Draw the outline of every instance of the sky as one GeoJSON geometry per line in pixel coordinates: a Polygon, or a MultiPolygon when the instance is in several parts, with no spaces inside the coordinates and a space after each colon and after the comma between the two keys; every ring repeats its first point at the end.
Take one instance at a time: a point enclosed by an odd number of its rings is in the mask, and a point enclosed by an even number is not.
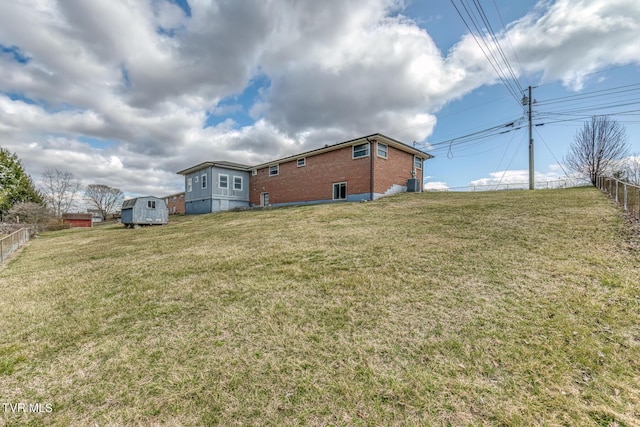
{"type": "Polygon", "coordinates": [[[71,172],[83,185],[103,184],[122,189],[127,196],[146,195],[163,196],[184,190],[184,180],[176,172],[205,161],[224,160],[253,165],[378,132],[436,155],[426,163],[424,181],[429,189],[445,189],[524,182],[528,179],[528,145],[527,108],[521,104],[531,85],[536,182],[565,178],[562,160],[575,134],[592,115],[608,114],[626,126],[631,151],[640,153],[640,2],[636,0],[479,0],[349,0],[61,0],[16,0],[0,2],[0,146],[16,153],[36,183],[47,168],[71,172]]]}

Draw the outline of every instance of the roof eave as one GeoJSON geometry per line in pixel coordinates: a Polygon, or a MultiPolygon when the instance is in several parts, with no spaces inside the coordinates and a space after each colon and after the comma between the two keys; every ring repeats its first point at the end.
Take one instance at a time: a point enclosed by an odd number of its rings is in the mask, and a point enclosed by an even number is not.
{"type": "Polygon", "coordinates": [[[251,169],[260,169],[295,160],[301,158],[320,154],[353,145],[379,139],[383,139],[385,143],[401,150],[421,157],[426,160],[434,157],[434,156],[421,150],[379,133],[373,134],[346,141],[334,144],[283,158],[260,164],[252,167],[251,169]]]}

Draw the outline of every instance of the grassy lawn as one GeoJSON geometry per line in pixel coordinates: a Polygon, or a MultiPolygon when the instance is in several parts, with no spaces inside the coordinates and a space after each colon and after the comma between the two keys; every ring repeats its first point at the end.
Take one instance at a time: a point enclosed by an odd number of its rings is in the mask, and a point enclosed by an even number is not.
{"type": "Polygon", "coordinates": [[[267,425],[638,426],[640,418],[640,254],[631,248],[618,210],[597,189],[583,188],[524,192],[403,194],[374,202],[324,205],[182,217],[167,226],[127,230],[120,226],[47,233],[33,241],[0,272],[0,425],[267,425]],[[3,410],[2,403],[50,403],[52,412],[26,414],[3,410]]]}

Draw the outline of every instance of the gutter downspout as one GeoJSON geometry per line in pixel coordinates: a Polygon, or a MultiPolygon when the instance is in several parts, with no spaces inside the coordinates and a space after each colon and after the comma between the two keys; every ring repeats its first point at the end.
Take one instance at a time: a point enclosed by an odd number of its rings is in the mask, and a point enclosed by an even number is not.
{"type": "Polygon", "coordinates": [[[374,156],[373,154],[374,142],[378,142],[375,140],[371,140],[367,137],[366,139],[370,145],[370,195],[369,199],[370,201],[374,201],[374,156]]]}

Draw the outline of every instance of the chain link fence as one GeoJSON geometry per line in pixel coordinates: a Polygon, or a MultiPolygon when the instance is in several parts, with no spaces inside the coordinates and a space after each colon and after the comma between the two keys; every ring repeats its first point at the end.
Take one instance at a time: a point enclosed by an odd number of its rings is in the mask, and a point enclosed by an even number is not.
{"type": "Polygon", "coordinates": [[[1,263],[28,241],[31,236],[31,230],[28,228],[22,228],[4,237],[0,238],[0,263],[1,263]]]}
{"type": "MultiPolygon", "coordinates": [[[[440,191],[463,192],[503,191],[506,190],[529,190],[529,182],[520,182],[518,183],[507,183],[493,184],[473,185],[462,187],[455,187],[439,189],[427,189],[424,191],[440,191]]],[[[569,178],[557,180],[535,182],[535,189],[539,190],[544,189],[556,189],[578,187],[592,185],[587,181],[580,178],[569,178]]]]}
{"type": "Polygon", "coordinates": [[[640,186],[631,184],[611,177],[598,177],[597,182],[597,187],[601,190],[606,193],[632,217],[640,222],[640,186]]]}

